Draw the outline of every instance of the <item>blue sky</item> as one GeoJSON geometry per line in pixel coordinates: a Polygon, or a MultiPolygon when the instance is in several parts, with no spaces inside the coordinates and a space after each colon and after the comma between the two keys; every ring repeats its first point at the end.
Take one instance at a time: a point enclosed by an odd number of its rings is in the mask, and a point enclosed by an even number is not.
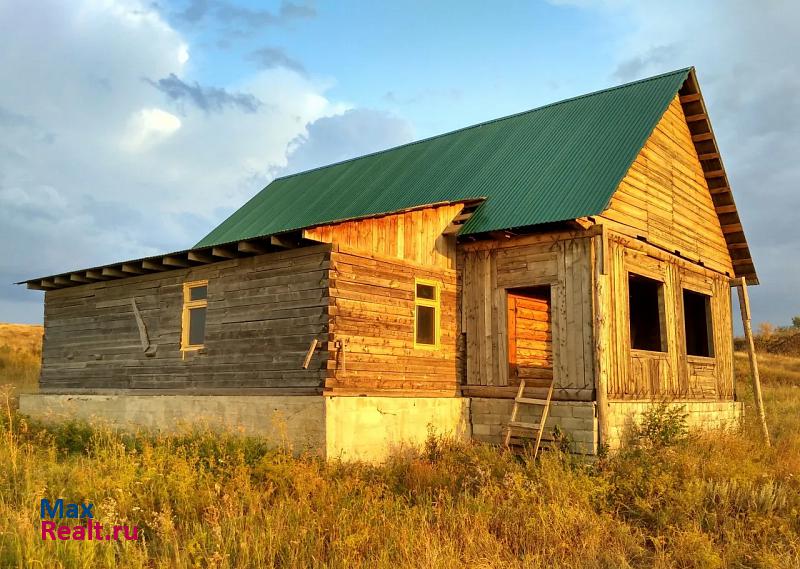
{"type": "MultiPolygon", "coordinates": [[[[609,85],[608,62],[614,60],[619,27],[624,25],[625,17],[611,19],[607,26],[595,26],[597,14],[595,10],[533,2],[516,2],[499,12],[490,2],[445,2],[342,2],[314,5],[314,16],[293,18],[284,26],[272,26],[242,35],[230,32],[228,25],[213,20],[213,6],[200,21],[190,24],[182,14],[196,3],[177,3],[166,11],[169,22],[185,32],[198,47],[187,73],[201,83],[231,85],[259,68],[250,54],[266,46],[280,50],[290,59],[299,63],[308,74],[330,82],[328,95],[360,107],[385,109],[409,119],[420,138],[575,95],[576,83],[602,88],[609,85]]],[[[265,3],[253,2],[236,4],[253,10],[264,9],[265,3]]],[[[272,3],[273,11],[278,13],[280,4],[272,3]]]]}
{"type": "Polygon", "coordinates": [[[6,247],[0,259],[0,321],[39,322],[42,317],[41,294],[9,283],[27,278],[187,248],[276,176],[351,157],[669,70],[695,65],[763,284],[752,291],[755,320],[783,324],[799,312],[800,238],[788,213],[800,208],[800,164],[796,159],[800,121],[800,63],[798,59],[800,8],[795,2],[572,0],[529,2],[336,2],[208,0],[90,0],[29,2],[0,0],[0,78],[0,236],[6,247]]]}

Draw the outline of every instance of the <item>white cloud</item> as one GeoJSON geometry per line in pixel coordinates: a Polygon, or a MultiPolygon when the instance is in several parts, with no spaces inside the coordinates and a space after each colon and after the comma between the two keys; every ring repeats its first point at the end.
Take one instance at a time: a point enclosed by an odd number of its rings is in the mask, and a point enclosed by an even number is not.
{"type": "Polygon", "coordinates": [[[302,134],[291,144],[288,164],[280,173],[281,175],[299,172],[400,145],[414,139],[414,131],[407,121],[384,112],[368,109],[350,109],[342,114],[321,118],[309,126],[307,133],[302,134]]]}
{"type": "Polygon", "coordinates": [[[62,214],[68,210],[69,204],[65,197],[54,188],[46,186],[42,187],[32,187],[24,189],[17,187],[8,187],[0,188],[0,207],[5,210],[9,210],[13,208],[20,210],[27,210],[34,214],[40,211],[45,212],[51,212],[54,210],[62,214]]]}
{"type": "Polygon", "coordinates": [[[203,86],[185,74],[191,46],[146,0],[83,0],[67,3],[54,0],[31,3],[0,2],[0,77],[14,77],[0,88],[0,239],[8,246],[0,261],[0,321],[28,312],[32,321],[42,314],[33,294],[5,285],[12,281],[190,247],[226,215],[263,187],[274,173],[286,166],[288,148],[319,118],[344,113],[350,105],[329,100],[326,93],[330,86],[286,69],[266,69],[233,85],[203,86]],[[160,79],[168,79],[165,89],[158,89],[160,79]]]}
{"type": "Polygon", "coordinates": [[[188,47],[186,44],[180,44],[178,51],[178,57],[177,55],[178,62],[181,66],[188,62],[190,58],[190,55],[188,47]]]}
{"type": "Polygon", "coordinates": [[[157,108],[141,109],[132,115],[121,144],[126,150],[135,152],[145,150],[176,132],[181,126],[181,121],[177,116],[157,108]]]}

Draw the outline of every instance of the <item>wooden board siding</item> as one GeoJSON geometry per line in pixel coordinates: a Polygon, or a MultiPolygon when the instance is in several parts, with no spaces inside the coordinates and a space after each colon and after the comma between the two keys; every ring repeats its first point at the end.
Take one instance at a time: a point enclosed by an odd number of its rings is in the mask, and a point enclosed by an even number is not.
{"type": "Polygon", "coordinates": [[[335,245],[331,255],[330,292],[333,303],[330,322],[330,333],[333,342],[343,341],[344,356],[333,351],[325,387],[331,394],[384,393],[388,395],[456,395],[458,386],[456,342],[456,271],[444,268],[438,268],[370,254],[335,245]],[[415,277],[441,282],[441,339],[439,349],[414,347],[414,299],[415,277]]]}
{"type": "Polygon", "coordinates": [[[421,209],[374,218],[350,221],[303,230],[303,238],[328,243],[337,243],[351,250],[358,250],[382,257],[398,258],[433,267],[455,269],[455,236],[441,234],[464,208],[464,204],[452,204],[421,209]]]}
{"type": "Polygon", "coordinates": [[[233,260],[186,269],[175,270],[47,292],[45,299],[45,333],[41,387],[47,389],[97,388],[106,389],[322,388],[328,354],[327,345],[329,244],[233,260]],[[183,282],[208,279],[208,300],[205,348],[197,352],[180,352],[182,294],[183,282]],[[154,356],[145,356],[131,302],[134,298],[152,344],[157,347],[154,356]],[[313,338],[322,341],[322,347],[313,355],[308,370],[300,368],[313,338]]]}
{"type": "Polygon", "coordinates": [[[618,232],[635,237],[643,237],[649,242],[672,252],[679,251],[682,256],[697,261],[723,274],[733,275],[732,262],[714,203],[679,100],[676,96],[639,154],[611,200],[610,206],[597,220],[618,232]]]}
{"type": "Polygon", "coordinates": [[[648,245],[611,232],[608,241],[608,291],[605,297],[609,344],[604,356],[607,367],[608,399],[730,399],[733,395],[733,371],[731,301],[729,279],[725,276],[678,258],[648,245]],[[663,329],[666,335],[666,352],[654,352],[631,349],[628,291],[628,273],[638,274],[663,282],[663,329]],[[714,357],[686,356],[683,314],[683,292],[684,287],[710,296],[714,357]]]}
{"type": "Polygon", "coordinates": [[[462,329],[465,334],[466,369],[465,392],[477,396],[513,395],[514,388],[510,387],[507,324],[507,289],[545,285],[551,286],[552,361],[556,384],[556,399],[591,399],[594,382],[592,303],[591,232],[574,232],[563,234],[547,234],[496,241],[462,245],[459,252],[459,266],[462,285],[462,329]]]}

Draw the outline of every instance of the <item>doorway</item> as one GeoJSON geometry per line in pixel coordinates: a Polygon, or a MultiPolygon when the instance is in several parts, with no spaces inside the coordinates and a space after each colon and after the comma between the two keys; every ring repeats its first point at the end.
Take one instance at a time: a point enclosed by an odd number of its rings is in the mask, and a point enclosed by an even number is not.
{"type": "Polygon", "coordinates": [[[509,375],[509,385],[517,385],[522,378],[532,387],[538,384],[549,385],[553,375],[553,360],[551,318],[551,286],[542,286],[507,289],[507,324],[509,375]]]}

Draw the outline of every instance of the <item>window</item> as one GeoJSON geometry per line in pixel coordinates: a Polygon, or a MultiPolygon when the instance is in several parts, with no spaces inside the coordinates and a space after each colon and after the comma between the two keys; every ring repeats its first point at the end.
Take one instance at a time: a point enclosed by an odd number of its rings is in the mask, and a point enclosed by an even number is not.
{"type": "Polygon", "coordinates": [[[415,347],[438,348],[440,331],[440,286],[438,282],[420,279],[415,279],[415,298],[414,341],[415,347]]]}
{"type": "Polygon", "coordinates": [[[711,299],[708,295],[684,289],[683,294],[684,323],[687,355],[707,357],[714,357],[711,309],[711,299]]]}
{"type": "Polygon", "coordinates": [[[663,283],[659,281],[629,272],[628,284],[629,289],[630,329],[631,347],[635,349],[662,352],[666,352],[663,316],[663,283]]]}
{"type": "Polygon", "coordinates": [[[184,283],[183,290],[183,301],[181,350],[190,350],[202,348],[204,344],[207,303],[207,280],[184,283]]]}

